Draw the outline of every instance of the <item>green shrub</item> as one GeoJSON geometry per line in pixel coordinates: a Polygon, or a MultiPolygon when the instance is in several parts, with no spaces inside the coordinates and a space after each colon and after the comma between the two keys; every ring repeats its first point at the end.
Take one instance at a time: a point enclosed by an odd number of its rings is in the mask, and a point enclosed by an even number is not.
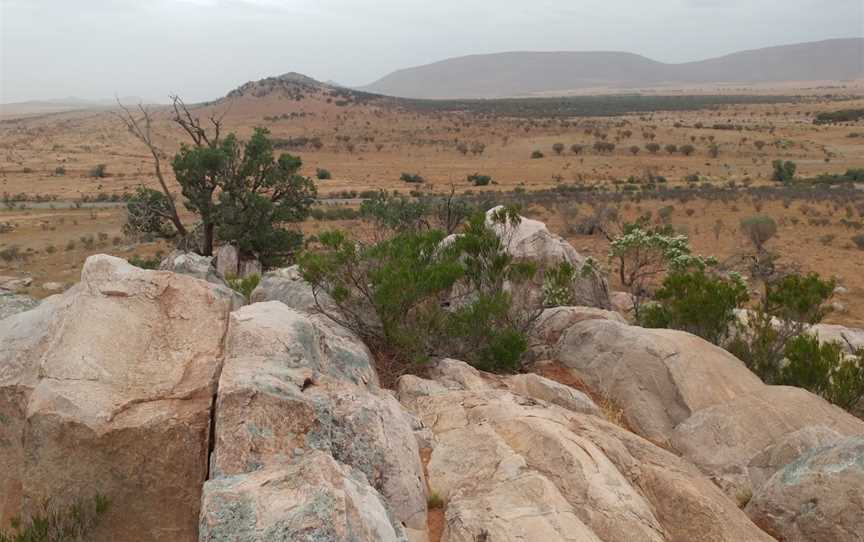
{"type": "Polygon", "coordinates": [[[725,341],[736,318],[734,310],[741,307],[749,298],[746,285],[740,277],[734,275],[728,279],[707,274],[703,268],[690,271],[681,271],[669,273],[655,294],[656,302],[646,305],[640,315],[640,322],[644,327],[678,329],[695,334],[716,345],[720,345],[725,341]]]}
{"type": "Polygon", "coordinates": [[[557,155],[561,155],[565,148],[564,144],[559,142],[558,143],[554,143],[552,146],[553,152],[557,155]]]}
{"type": "Polygon", "coordinates": [[[539,150],[535,150],[530,154],[531,159],[540,159],[544,158],[544,154],[540,151],[539,150]]]}
{"type": "Polygon", "coordinates": [[[864,250],[864,234],[858,234],[854,236],[853,235],[852,240],[856,246],[860,249],[864,250]]]}
{"type": "Polygon", "coordinates": [[[467,176],[467,181],[476,186],[484,186],[489,185],[492,180],[490,176],[486,175],[482,175],[478,173],[475,173],[467,176]]]}
{"type": "Polygon", "coordinates": [[[88,172],[88,176],[94,178],[102,178],[106,176],[107,166],[104,164],[99,164],[91,168],[88,172]]]}
{"type": "Polygon", "coordinates": [[[419,184],[424,182],[424,178],[418,174],[407,173],[403,172],[400,176],[400,180],[404,182],[411,183],[415,183],[419,184]]]}
{"type": "Polygon", "coordinates": [[[787,342],[784,349],[786,362],[779,371],[778,384],[801,387],[821,396],[830,402],[848,410],[855,406],[864,396],[864,350],[859,350],[855,356],[847,356],[844,352],[842,344],[836,342],[828,343],[820,343],[818,337],[804,334],[793,337],[787,342]]]}
{"type": "Polygon", "coordinates": [[[148,258],[144,258],[134,255],[128,259],[128,263],[139,268],[144,269],[155,270],[159,268],[161,261],[160,257],[148,258]]]}
{"type": "Polygon", "coordinates": [[[134,194],[128,198],[126,205],[126,221],[123,226],[123,233],[127,235],[144,234],[151,234],[165,238],[171,238],[177,233],[170,218],[171,209],[169,199],[163,192],[142,186],[139,186],[134,194]]]}
{"type": "Polygon", "coordinates": [[[772,180],[784,183],[788,183],[794,180],[797,165],[791,161],[784,161],[779,159],[772,162],[772,180]]]}
{"type": "Polygon", "coordinates": [[[572,290],[572,286],[576,273],[575,269],[568,261],[562,261],[558,265],[546,269],[544,273],[543,293],[544,307],[571,306],[575,304],[575,296],[572,290]]]}
{"type": "Polygon", "coordinates": [[[51,505],[49,500],[43,503],[41,509],[31,516],[25,524],[18,519],[13,519],[12,524],[13,532],[0,531],[0,542],[84,542],[90,539],[87,535],[99,524],[101,517],[108,511],[110,504],[109,499],[101,495],[97,495],[91,500],[78,499],[66,508],[59,508],[51,505]]]}
{"type": "MultiPolygon", "coordinates": [[[[364,245],[339,232],[326,232],[319,235],[320,249],[306,251],[299,260],[301,272],[317,294],[323,291],[330,295],[339,309],[339,314],[324,313],[358,334],[376,353],[379,359],[396,360],[400,373],[432,356],[448,356],[463,359],[485,370],[515,371],[526,347],[525,332],[534,314],[523,308],[515,310],[510,294],[503,288],[505,280],[515,285],[531,279],[536,271],[533,265],[513,261],[494,232],[486,226],[484,215],[479,213],[469,220],[461,235],[442,245],[446,233],[438,229],[405,228],[374,244],[364,245]],[[442,299],[455,299],[454,305],[442,306],[442,299]]],[[[502,222],[519,220],[515,211],[507,211],[495,217],[502,222]]]]}
{"type": "Polygon", "coordinates": [[[261,277],[257,274],[252,274],[242,278],[230,274],[225,277],[226,284],[233,290],[241,294],[248,304],[251,300],[252,293],[260,283],[261,277]]]}
{"type": "Polygon", "coordinates": [[[66,172],[65,167],[61,166],[57,166],[54,171],[54,175],[57,176],[61,176],[65,175],[66,172]]]}
{"type": "Polygon", "coordinates": [[[332,178],[331,172],[326,169],[321,168],[317,168],[316,171],[316,178],[320,180],[327,180],[332,178]]]}

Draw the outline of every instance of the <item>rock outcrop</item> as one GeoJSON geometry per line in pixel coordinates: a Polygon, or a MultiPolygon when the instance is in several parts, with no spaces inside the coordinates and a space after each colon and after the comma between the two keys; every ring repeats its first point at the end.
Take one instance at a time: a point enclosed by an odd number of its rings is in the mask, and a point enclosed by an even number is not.
{"type": "Polygon", "coordinates": [[[0,320],[18,313],[29,310],[37,306],[39,301],[28,296],[15,294],[11,292],[0,290],[0,320]]]}
{"type": "MultiPolygon", "coordinates": [[[[320,312],[311,285],[302,278],[297,265],[286,268],[278,269],[264,274],[259,284],[251,295],[251,302],[279,301],[296,310],[310,314],[316,314],[320,312]]],[[[338,313],[338,309],[326,292],[318,292],[317,299],[323,309],[329,312],[338,313]]]]}
{"type": "Polygon", "coordinates": [[[487,540],[558,541],[568,540],[603,541],[765,541],[773,539],[760,530],[718,488],[685,461],[639,437],[596,416],[546,401],[546,390],[555,387],[538,381],[539,387],[524,387],[519,394],[502,387],[502,378],[483,374],[458,361],[445,360],[434,369],[435,381],[405,375],[398,383],[399,398],[434,434],[434,447],[427,467],[429,487],[446,502],[443,542],[487,540]]]}
{"type": "Polygon", "coordinates": [[[91,256],[84,265],[80,283],[64,293],[47,299],[35,309],[0,320],[0,469],[0,512],[3,526],[11,517],[27,517],[48,497],[56,506],[100,494],[108,497],[112,504],[91,540],[192,540],[196,537],[201,486],[206,478],[211,407],[221,364],[222,344],[232,300],[206,282],[170,272],[140,270],[115,257],[91,256]]]}
{"type": "Polygon", "coordinates": [[[504,207],[499,206],[486,211],[486,224],[493,229],[502,241],[506,251],[517,260],[530,260],[539,264],[541,272],[537,282],[529,293],[536,295],[542,295],[542,270],[566,262],[572,265],[576,272],[572,287],[577,304],[608,309],[610,305],[608,287],[604,278],[596,271],[582,271],[587,259],[576,251],[565,239],[551,233],[543,222],[522,217],[518,225],[496,223],[491,217],[504,207]]]}
{"type": "Polygon", "coordinates": [[[816,541],[857,542],[864,538],[864,437],[852,437],[805,453],[774,474],[753,496],[745,509],[758,525],[779,539],[790,542],[816,541]]]}
{"type": "MultiPolygon", "coordinates": [[[[645,329],[608,319],[589,319],[578,322],[562,333],[556,346],[544,354],[566,366],[595,392],[609,399],[623,410],[627,424],[638,434],[681,455],[695,464],[733,497],[755,491],[760,483],[773,473],[763,468],[756,477],[749,470],[755,458],[799,431],[820,427],[826,431],[810,431],[807,445],[823,445],[836,435],[849,436],[864,435],[864,423],[820,398],[800,388],[765,385],[731,354],[687,333],[670,330],[645,329]]],[[[765,465],[780,468],[782,464],[765,465]]]]}
{"type": "MultiPolygon", "coordinates": [[[[388,519],[388,537],[424,532],[426,519],[426,498],[421,464],[410,421],[391,394],[379,388],[369,353],[356,337],[325,319],[314,319],[277,301],[252,304],[231,314],[216,410],[215,441],[210,479],[205,486],[202,522],[210,533],[229,532],[234,521],[230,508],[236,497],[224,499],[219,495],[239,493],[236,499],[259,498],[245,495],[267,479],[285,480],[291,472],[309,473],[325,478],[335,487],[321,487],[328,502],[335,499],[350,511],[356,499],[385,503],[387,514],[365,510],[377,519],[366,527],[377,533],[381,517],[388,519]],[[323,452],[342,466],[321,466],[318,452],[323,452]]],[[[269,520],[281,522],[280,538],[265,538],[261,540],[302,540],[304,522],[282,525],[292,515],[272,517],[286,502],[298,506],[297,517],[319,514],[304,503],[290,483],[283,492],[270,487],[253,507],[269,520]]],[[[354,533],[352,514],[342,514],[331,522],[335,532],[354,533]]],[[[257,531],[251,528],[232,531],[241,540],[255,538],[257,531]]],[[[202,536],[201,540],[224,540],[218,537],[202,536]]],[[[350,536],[326,540],[355,540],[350,536]]]]}

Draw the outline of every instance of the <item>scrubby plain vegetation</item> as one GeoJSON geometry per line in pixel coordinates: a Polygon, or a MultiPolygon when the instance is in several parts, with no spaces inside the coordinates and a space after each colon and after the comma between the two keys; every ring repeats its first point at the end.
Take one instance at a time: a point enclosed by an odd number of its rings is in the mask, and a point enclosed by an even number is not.
{"type": "MultiPolygon", "coordinates": [[[[121,118],[65,115],[3,121],[4,147],[1,263],[9,274],[29,272],[40,280],[71,281],[86,254],[111,251],[149,268],[175,246],[209,255],[218,243],[232,243],[270,268],[299,262],[304,277],[339,307],[330,315],[358,333],[374,350],[386,376],[420,369],[431,356],[455,356],[488,370],[518,371],[528,327],[542,308],[574,302],[565,285],[582,268],[543,269],[542,301],[532,306],[513,299],[502,286],[536,278],[536,265],[510,259],[482,213],[497,205],[506,206],[498,221],[515,227],[520,215],[543,220],[609,277],[610,289],[630,292],[635,303],[632,319],[644,326],[684,329],[732,351],[766,382],[802,386],[847,409],[862,395],[861,352],[845,352],[837,345],[815,343],[804,327],[824,320],[864,328],[864,190],[864,139],[849,136],[863,131],[857,94],[797,95],[618,96],[434,102],[385,99],[362,93],[276,79],[247,84],[230,95],[234,102],[229,115],[223,102],[188,108],[179,98],[167,109],[118,110],[121,118]]],[[[231,277],[232,286],[248,298],[255,284],[231,277]]],[[[29,293],[48,295],[37,283],[29,293]]]]}

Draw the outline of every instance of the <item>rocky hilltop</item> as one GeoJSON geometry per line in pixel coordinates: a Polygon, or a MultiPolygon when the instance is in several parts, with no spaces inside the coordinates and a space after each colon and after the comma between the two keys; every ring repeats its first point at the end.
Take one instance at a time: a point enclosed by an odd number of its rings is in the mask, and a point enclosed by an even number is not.
{"type": "MultiPolygon", "coordinates": [[[[112,503],[90,537],[96,541],[565,541],[860,541],[864,527],[864,422],[799,388],[766,386],[734,356],[684,332],[633,327],[617,312],[591,307],[548,308],[535,323],[526,373],[508,376],[486,374],[457,359],[437,360],[421,376],[402,375],[394,390],[381,388],[371,353],[355,335],[315,312],[308,286],[292,268],[268,274],[245,306],[208,268],[208,260],[173,256],[159,272],[139,269],[118,258],[101,255],[87,259],[78,285],[33,307],[23,304],[0,321],[0,526],[37,512],[46,499],[58,505],[103,494],[112,503]]],[[[544,257],[577,257],[576,251],[547,239],[530,245],[544,257]]]]}

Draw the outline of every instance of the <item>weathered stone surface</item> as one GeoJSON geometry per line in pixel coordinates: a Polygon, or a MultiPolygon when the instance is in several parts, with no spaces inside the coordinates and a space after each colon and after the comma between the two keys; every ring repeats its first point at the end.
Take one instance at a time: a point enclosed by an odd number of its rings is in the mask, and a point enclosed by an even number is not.
{"type": "Polygon", "coordinates": [[[610,294],[610,301],[612,309],[622,315],[628,315],[632,313],[634,309],[634,296],[628,292],[615,291],[610,294]]]}
{"type": "Polygon", "coordinates": [[[199,255],[191,252],[186,252],[179,250],[175,250],[170,253],[160,262],[159,269],[162,270],[187,275],[210,282],[215,284],[224,285],[224,282],[214,266],[212,262],[214,258],[199,255]]]}
{"type": "Polygon", "coordinates": [[[675,427],[696,411],[717,404],[723,404],[740,395],[761,391],[765,386],[742,363],[727,352],[695,336],[683,332],[663,329],[646,329],[610,320],[593,319],[576,323],[563,333],[551,357],[573,370],[591,389],[609,397],[625,411],[627,422],[637,433],[656,443],[667,443],[675,427]]]}
{"type": "MultiPolygon", "coordinates": [[[[492,215],[503,207],[499,206],[486,211],[487,223],[501,239],[508,253],[517,259],[528,259],[539,263],[541,270],[565,262],[570,263],[576,271],[573,287],[579,305],[594,306],[608,309],[610,305],[607,285],[604,279],[595,271],[584,277],[581,272],[587,259],[580,254],[564,239],[551,233],[543,222],[522,217],[517,226],[499,224],[492,221],[492,215]]],[[[538,296],[542,291],[542,278],[533,290],[538,296]]]]}
{"type": "Polygon", "coordinates": [[[10,292],[0,291],[0,320],[18,313],[26,311],[35,307],[39,304],[38,300],[32,298],[28,296],[18,295],[10,292]]]}
{"type": "Polygon", "coordinates": [[[211,404],[221,363],[222,343],[231,302],[209,283],[173,273],[141,270],[117,258],[101,255],[87,258],[79,284],[64,293],[47,299],[35,309],[0,321],[0,420],[0,492],[0,507],[4,524],[11,516],[27,516],[47,497],[60,506],[77,497],[90,498],[96,493],[106,495],[113,503],[91,540],[193,540],[196,536],[201,487],[206,476],[211,404]]]}
{"type": "Polygon", "coordinates": [[[236,247],[226,244],[218,247],[214,253],[214,264],[217,271],[222,277],[234,276],[238,276],[239,272],[239,252],[236,247]]]}
{"type": "Polygon", "coordinates": [[[325,452],[310,451],[291,462],[236,476],[228,476],[210,480],[205,485],[200,524],[200,542],[273,542],[302,541],[341,542],[403,542],[408,540],[402,527],[389,517],[385,503],[360,472],[337,462],[325,452]]]}
{"type": "Polygon", "coordinates": [[[800,456],[806,452],[838,441],[844,438],[840,433],[828,427],[817,425],[805,427],[784,436],[776,442],[771,444],[752,458],[748,466],[748,471],[753,487],[759,488],[777,471],[796,460],[800,456]]]}
{"type": "Polygon", "coordinates": [[[811,427],[822,427],[828,431],[810,433],[812,443],[822,445],[832,432],[843,436],[864,435],[864,423],[803,389],[765,385],[738,360],[726,352],[692,335],[678,331],[645,329],[608,320],[586,320],[577,323],[563,333],[551,356],[566,366],[593,391],[610,398],[623,412],[629,427],[649,440],[676,451],[697,466],[731,496],[736,498],[754,491],[780,465],[767,462],[760,468],[750,468],[756,457],[798,432],[811,427]]]}
{"type": "Polygon", "coordinates": [[[805,453],[772,476],[753,496],[746,508],[747,513],[765,530],[782,540],[790,542],[817,541],[848,542],[860,542],[864,537],[864,437],[852,437],[805,453]]]}
{"type": "Polygon", "coordinates": [[[837,342],[841,344],[846,352],[851,354],[860,349],[864,349],[864,329],[851,328],[839,325],[827,324],[818,324],[810,328],[810,332],[818,336],[821,342],[837,342]]]}
{"type": "Polygon", "coordinates": [[[0,291],[13,292],[29,287],[33,283],[33,279],[29,277],[0,276],[0,291]]]}
{"type": "Polygon", "coordinates": [[[434,433],[437,441],[428,465],[429,486],[446,501],[446,526],[442,541],[507,540],[541,541],[590,540],[614,541],[769,540],[722,492],[688,463],[640,438],[599,418],[564,409],[537,398],[516,394],[498,387],[498,378],[478,373],[489,384],[484,387],[464,376],[471,372],[452,360],[436,369],[436,383],[409,376],[399,380],[399,396],[434,433]],[[465,381],[469,387],[455,390],[454,384],[465,381]]]}
{"type": "Polygon", "coordinates": [[[549,359],[553,352],[562,334],[576,323],[586,320],[596,319],[616,321],[622,323],[626,323],[623,317],[616,312],[589,307],[556,307],[545,309],[534,323],[528,336],[529,344],[529,354],[532,359],[549,359]]]}
{"type": "Polygon", "coordinates": [[[505,381],[508,388],[516,394],[543,400],[571,411],[599,416],[603,415],[596,404],[584,393],[554,381],[532,373],[509,376],[505,381]]]}
{"type": "MultiPolygon", "coordinates": [[[[320,313],[312,286],[301,277],[298,266],[292,266],[287,268],[278,269],[264,274],[258,286],[253,292],[251,298],[252,302],[273,301],[279,301],[290,307],[302,312],[313,314],[320,313]]],[[[330,297],[324,292],[318,292],[317,296],[322,308],[329,313],[337,314],[338,310],[330,297]]]]}
{"type": "Polygon", "coordinates": [[[215,447],[212,460],[212,478],[253,472],[263,468],[277,468],[309,450],[325,451],[339,462],[362,471],[373,488],[382,494],[396,522],[418,531],[425,529],[426,503],[422,469],[411,423],[392,394],[378,388],[369,352],[355,336],[324,319],[316,319],[275,301],[251,304],[231,314],[216,410],[215,447]]]}

